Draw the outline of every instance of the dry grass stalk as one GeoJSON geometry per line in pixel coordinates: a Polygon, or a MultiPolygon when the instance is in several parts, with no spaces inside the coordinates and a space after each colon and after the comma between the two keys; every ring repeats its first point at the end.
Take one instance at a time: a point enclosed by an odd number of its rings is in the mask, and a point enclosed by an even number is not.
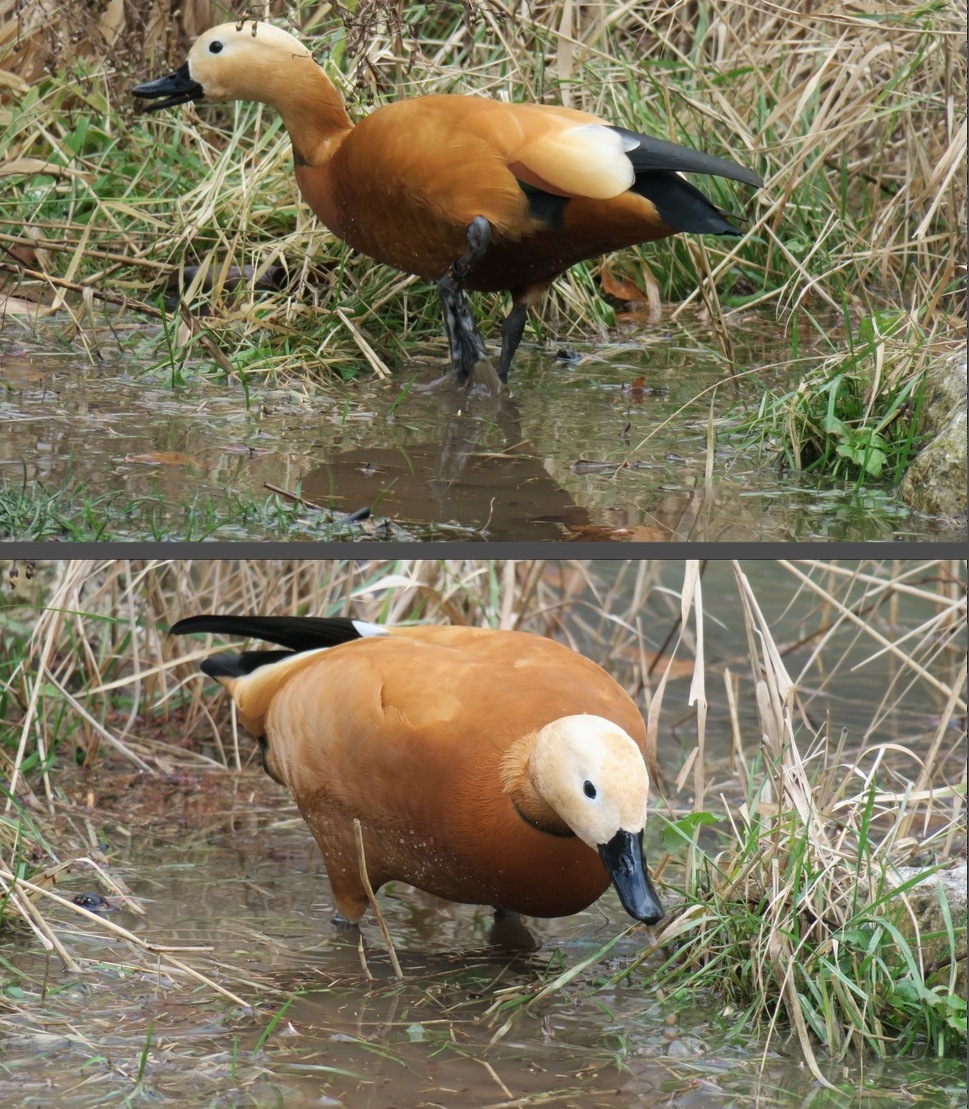
{"type": "Polygon", "coordinates": [[[361,822],[358,818],[354,818],[353,825],[359,873],[372,910],[376,919],[387,949],[395,975],[398,980],[403,980],[403,975],[393,942],[383,914],[374,892],[367,869],[361,822]]]}

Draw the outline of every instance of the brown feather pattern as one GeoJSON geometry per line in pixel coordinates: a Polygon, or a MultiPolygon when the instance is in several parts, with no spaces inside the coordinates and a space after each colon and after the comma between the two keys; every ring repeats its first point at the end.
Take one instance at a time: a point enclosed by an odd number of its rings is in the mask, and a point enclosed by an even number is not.
{"type": "MultiPolygon", "coordinates": [[[[640,760],[646,733],[641,713],[621,687],[596,664],[555,641],[524,633],[462,627],[388,628],[390,634],[297,653],[243,676],[219,678],[237,703],[245,727],[266,739],[266,765],[271,775],[288,787],[322,851],[338,911],[349,921],[358,921],[368,904],[357,866],[352,820],[361,820],[370,879],[375,889],[392,879],[407,882],[443,898],[542,916],[568,915],[586,907],[604,891],[610,879],[598,855],[535,790],[530,767],[536,733],[557,718],[588,714],[611,722],[632,737],[640,760]]],[[[175,633],[194,630],[191,619],[172,628],[175,633]]],[[[204,617],[205,627],[218,628],[218,617],[204,617]]]]}

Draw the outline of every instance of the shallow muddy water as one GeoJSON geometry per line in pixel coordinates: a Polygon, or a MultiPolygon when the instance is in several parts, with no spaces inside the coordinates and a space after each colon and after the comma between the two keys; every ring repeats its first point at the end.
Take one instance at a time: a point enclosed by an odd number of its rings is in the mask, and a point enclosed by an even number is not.
{"type": "Polygon", "coordinates": [[[781,472],[775,458],[741,446],[732,432],[746,407],[757,407],[764,385],[783,392],[794,386],[799,371],[781,365],[786,339],[754,318],[739,326],[734,337],[745,374],[730,382],[703,329],[664,330],[648,341],[583,346],[571,362],[527,344],[516,363],[512,397],[499,399],[420,389],[441,371],[440,365],[413,363],[385,383],[368,376],[343,386],[327,379],[317,387],[270,385],[250,374],[246,390],[198,360],[175,385],[158,362],[163,345],[158,330],[114,322],[69,339],[48,324],[34,333],[9,320],[0,339],[0,479],[7,499],[23,487],[23,503],[2,530],[11,537],[44,510],[52,538],[204,539],[353,538],[499,540],[787,540],[960,539],[956,526],[914,517],[886,490],[842,488],[781,472]],[[707,478],[708,426],[712,417],[718,437],[707,478]],[[346,518],[360,509],[371,514],[362,524],[346,518]],[[58,522],[58,512],[76,523],[73,533],[58,522]],[[55,493],[63,499],[46,510],[39,509],[55,493]]]}
{"type": "MultiPolygon", "coordinates": [[[[106,944],[94,927],[63,920],[63,934],[85,967],[78,977],[64,973],[25,943],[4,945],[6,997],[0,1104],[67,1108],[124,1104],[142,1069],[142,1087],[132,1103],[216,1106],[474,1107],[552,1104],[566,1107],[780,1105],[880,1105],[903,1089],[922,1106],[956,1105],[959,1062],[908,1060],[825,1070],[844,1093],[831,1095],[815,1088],[795,1046],[778,1039],[762,1059],[763,1045],[725,1042],[723,1029],[736,1014],[721,1013],[713,999],[657,998],[649,988],[650,957],[625,983],[595,986],[637,957],[648,940],[644,927],[621,939],[605,958],[552,998],[522,1012],[495,1012],[495,1002],[550,979],[619,934],[628,923],[613,896],[571,919],[528,922],[541,948],[527,955],[489,946],[490,914],[472,907],[448,905],[404,886],[387,887],[380,897],[405,979],[396,982],[375,924],[364,925],[370,981],[366,980],[355,944],[330,925],[331,903],[318,853],[272,783],[252,770],[203,802],[186,795],[193,785],[186,777],[170,795],[124,777],[78,784],[95,799],[100,836],[113,847],[112,865],[147,906],[147,918],[116,912],[112,917],[152,942],[209,947],[210,952],[179,957],[246,1000],[245,1008],[150,965],[121,974],[98,959],[123,960],[125,944],[106,944]]],[[[74,891],[88,888],[79,874],[67,882],[74,891]]]]}

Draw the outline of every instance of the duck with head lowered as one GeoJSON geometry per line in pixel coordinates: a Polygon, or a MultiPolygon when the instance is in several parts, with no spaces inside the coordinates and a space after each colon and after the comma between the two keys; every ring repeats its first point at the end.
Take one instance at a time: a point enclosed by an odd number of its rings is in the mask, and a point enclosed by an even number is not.
{"type": "Polygon", "coordinates": [[[255,100],[278,110],[292,142],[298,188],[316,215],[338,238],[377,261],[437,283],[448,338],[451,369],[458,385],[471,381],[475,365],[488,357],[463,290],[510,292],[513,306],[501,329],[498,377],[505,382],[529,312],[557,276],[582,259],[680,233],[740,235],[728,218],[680,174],[687,172],[725,177],[758,187],[764,183],[756,173],[730,161],[613,125],[585,112],[554,105],[501,102],[473,95],[430,94],[381,106],[354,126],[335,87],[304,45],[277,26],[253,20],[221,25],[201,34],[176,72],[132,89],[153,111],[190,101],[255,100]]]}
{"type": "Polygon", "coordinates": [[[653,925],[664,915],[642,854],[649,782],[643,752],[646,731],[641,713],[622,688],[601,667],[557,642],[522,632],[447,626],[384,627],[343,618],[210,615],[192,616],[173,625],[172,634],[212,632],[262,639],[283,648],[214,656],[201,664],[231,695],[244,726],[259,740],[267,773],[290,790],[322,852],[338,917],[355,925],[370,904],[357,856],[354,821],[359,821],[372,888],[396,879],[455,902],[492,906],[501,913],[545,917],[569,916],[589,906],[612,884],[629,916],[653,925]]]}

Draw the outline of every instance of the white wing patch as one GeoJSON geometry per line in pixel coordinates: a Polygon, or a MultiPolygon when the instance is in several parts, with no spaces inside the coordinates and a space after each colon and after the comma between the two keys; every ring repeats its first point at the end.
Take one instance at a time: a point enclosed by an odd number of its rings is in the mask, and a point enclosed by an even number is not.
{"type": "Polygon", "coordinates": [[[389,634],[385,627],[362,621],[352,620],[351,622],[358,633],[362,637],[367,637],[384,636],[389,634]]]}
{"type": "Polygon", "coordinates": [[[620,195],[631,187],[635,179],[633,167],[625,151],[635,146],[610,127],[599,123],[581,123],[557,130],[529,143],[522,162],[533,172],[563,194],[598,199],[607,199],[620,195]]]}

